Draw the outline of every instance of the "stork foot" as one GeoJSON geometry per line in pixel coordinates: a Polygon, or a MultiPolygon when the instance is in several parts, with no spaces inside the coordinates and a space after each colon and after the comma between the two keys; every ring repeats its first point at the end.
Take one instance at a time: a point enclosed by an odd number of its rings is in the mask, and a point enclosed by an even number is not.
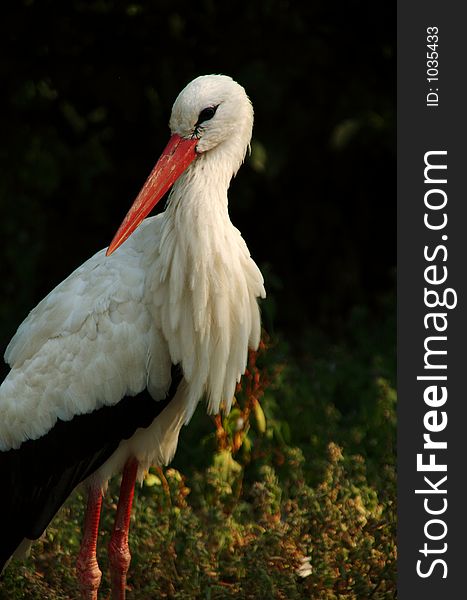
{"type": "Polygon", "coordinates": [[[97,600],[102,574],[98,565],[96,553],[98,530],[102,501],[102,495],[100,490],[90,490],[89,493],[85,519],[84,534],[80,550],[77,561],[77,567],[78,579],[82,597],[83,600],[97,600]]]}
{"type": "Polygon", "coordinates": [[[131,556],[128,542],[131,511],[134,493],[134,489],[138,467],[138,462],[134,459],[130,459],[126,464],[123,473],[114,527],[109,544],[109,558],[111,579],[112,595],[112,600],[125,600],[127,574],[131,560],[131,556]]]}

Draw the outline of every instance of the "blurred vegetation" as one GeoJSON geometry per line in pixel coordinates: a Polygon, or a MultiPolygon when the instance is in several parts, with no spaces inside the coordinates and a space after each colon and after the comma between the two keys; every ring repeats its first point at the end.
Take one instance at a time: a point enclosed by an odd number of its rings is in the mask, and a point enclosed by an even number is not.
{"type": "MultiPolygon", "coordinates": [[[[2,251],[0,265],[0,342],[3,349],[28,311],[73,269],[109,241],[167,140],[170,106],[181,88],[198,74],[226,72],[246,87],[256,111],[251,153],[230,190],[230,213],[265,276],[268,298],[262,305],[266,347],[251,364],[230,416],[212,421],[200,408],[182,435],[175,460],[169,469],[152,471],[136,496],[130,543],[133,554],[129,598],[238,598],[389,599],[395,595],[395,5],[358,0],[338,3],[278,0],[238,3],[101,0],[7,0],[3,6],[0,33],[1,110],[0,189],[2,251]]],[[[84,505],[80,493],[69,500],[27,562],[12,564],[0,585],[0,598],[76,598],[75,564],[84,505]]],[[[104,507],[99,558],[104,574],[102,597],[108,592],[106,545],[119,483],[112,482],[104,507]]]]}
{"type": "MultiPolygon", "coordinates": [[[[320,359],[310,361],[312,374],[289,363],[287,348],[270,346],[251,356],[248,369],[237,392],[233,409],[227,417],[211,419],[200,409],[188,427],[184,429],[175,461],[169,469],[151,469],[135,497],[130,543],[133,556],[129,579],[129,598],[213,598],[356,600],[395,598],[396,547],[395,464],[395,409],[394,366],[385,354],[384,334],[362,317],[352,325],[347,342],[333,348],[327,357],[324,347],[320,359]],[[351,402],[353,411],[344,409],[351,402]],[[366,363],[361,357],[372,356],[366,363]]],[[[35,544],[26,564],[15,562],[6,570],[0,590],[0,598],[67,600],[76,597],[75,561],[79,547],[85,499],[80,492],[70,499],[48,529],[45,539],[35,544]]],[[[101,597],[109,593],[107,546],[118,497],[118,482],[113,481],[105,499],[98,551],[103,577],[101,597]]]]}

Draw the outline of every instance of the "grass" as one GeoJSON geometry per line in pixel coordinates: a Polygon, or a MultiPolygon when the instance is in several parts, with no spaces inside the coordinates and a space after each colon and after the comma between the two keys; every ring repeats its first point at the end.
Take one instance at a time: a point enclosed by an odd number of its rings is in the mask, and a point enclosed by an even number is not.
{"type": "MultiPolygon", "coordinates": [[[[228,417],[209,419],[201,408],[182,436],[176,459],[170,469],[152,469],[136,493],[130,536],[131,558],[128,600],[160,598],[221,600],[233,598],[347,600],[396,598],[395,577],[395,453],[394,326],[392,305],[376,317],[363,310],[354,311],[338,342],[304,335],[303,344],[314,351],[296,358],[283,343],[270,340],[258,355],[251,355],[248,370],[238,389],[233,409],[228,417]]],[[[6,571],[0,586],[0,599],[63,600],[77,597],[74,563],[78,550],[85,501],[80,491],[70,498],[25,563],[15,562],[6,571]]],[[[118,481],[113,481],[105,498],[98,551],[103,577],[99,598],[110,597],[106,548],[118,494],[118,481]]]]}

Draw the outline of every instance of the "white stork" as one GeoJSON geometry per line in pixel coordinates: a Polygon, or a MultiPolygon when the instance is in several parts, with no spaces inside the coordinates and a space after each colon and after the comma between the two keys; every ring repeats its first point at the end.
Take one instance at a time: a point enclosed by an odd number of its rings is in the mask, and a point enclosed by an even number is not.
{"type": "Polygon", "coordinates": [[[141,480],[150,465],[166,465],[174,455],[181,426],[189,421],[200,399],[205,395],[209,412],[229,411],[235,388],[246,367],[248,348],[256,349],[260,340],[260,317],[257,298],[265,296],[262,277],[240,233],[229,220],[227,193],[230,182],[244,159],[252,134],[253,108],[243,88],[228,76],[212,75],[197,77],[176,98],[170,120],[171,138],[107,251],[100,251],[77,269],[32,310],[6,348],[5,359],[12,368],[0,388],[0,513],[3,519],[0,535],[0,571],[13,554],[18,554],[41,535],[66,498],[82,481],[89,492],[84,534],[76,568],[83,599],[96,599],[101,577],[95,554],[102,497],[110,477],[123,470],[119,502],[109,550],[113,598],[124,598],[129,563],[128,530],[135,480],[141,480]],[[151,218],[144,218],[173,184],[165,212],[151,218]]]}

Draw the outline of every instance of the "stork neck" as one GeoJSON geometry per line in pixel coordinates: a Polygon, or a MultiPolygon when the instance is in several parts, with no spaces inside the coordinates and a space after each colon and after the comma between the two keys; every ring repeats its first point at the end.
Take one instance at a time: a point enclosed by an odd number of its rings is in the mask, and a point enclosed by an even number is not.
{"type": "Polygon", "coordinates": [[[232,176],[231,169],[226,168],[225,164],[218,160],[216,154],[207,153],[198,157],[182,175],[175,184],[170,195],[166,212],[167,218],[175,219],[175,224],[180,223],[186,224],[196,222],[201,219],[208,225],[220,221],[230,221],[228,213],[228,203],[227,192],[232,176]]]}

